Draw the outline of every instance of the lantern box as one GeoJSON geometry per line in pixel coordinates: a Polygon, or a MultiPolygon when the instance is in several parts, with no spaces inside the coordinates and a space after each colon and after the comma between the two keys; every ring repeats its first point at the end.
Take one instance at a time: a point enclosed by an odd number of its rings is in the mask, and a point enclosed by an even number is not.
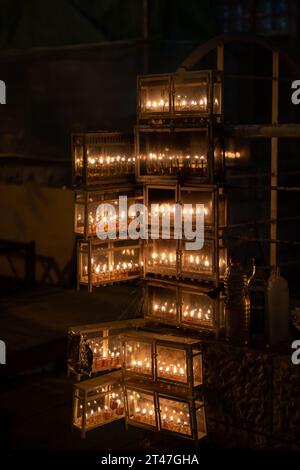
{"type": "Polygon", "coordinates": [[[193,440],[196,442],[203,438],[207,435],[207,431],[205,409],[204,401],[200,398],[161,392],[159,388],[139,387],[134,384],[125,384],[125,395],[126,423],[135,426],[173,434],[193,440]]]}
{"type": "Polygon", "coordinates": [[[90,239],[86,241],[78,240],[77,251],[78,272],[77,287],[79,290],[80,285],[87,285],[91,293],[93,286],[98,286],[120,281],[124,281],[134,279],[140,277],[142,273],[142,265],[140,243],[134,240],[104,241],[97,239],[90,239]]]}
{"type": "Polygon", "coordinates": [[[103,233],[109,231],[112,223],[116,230],[116,236],[119,232],[119,221],[122,220],[126,225],[136,216],[133,212],[128,210],[132,204],[141,203],[143,199],[141,191],[124,188],[120,188],[115,190],[103,190],[91,191],[79,190],[75,191],[74,220],[74,232],[78,234],[83,235],[85,239],[96,236],[98,224],[98,232],[102,227],[103,233]],[[127,196],[127,201],[126,210],[119,208],[119,196],[127,196]],[[101,222],[101,227],[98,223],[101,222]]]}
{"type": "Polygon", "coordinates": [[[192,284],[178,282],[174,283],[162,280],[150,281],[146,281],[146,287],[144,309],[144,317],[150,320],[172,325],[183,326],[200,331],[214,334],[218,336],[221,329],[224,328],[224,306],[223,299],[218,291],[203,286],[199,287],[192,284]]]}
{"type": "Polygon", "coordinates": [[[108,322],[70,327],[68,331],[68,374],[75,373],[79,380],[81,375],[87,375],[91,376],[102,372],[121,368],[123,364],[123,344],[121,334],[128,329],[141,327],[146,322],[142,319],[131,319],[122,321],[108,322]]]}
{"type": "Polygon", "coordinates": [[[153,130],[153,128],[141,127],[136,128],[136,144],[137,180],[142,181],[174,180],[180,176],[188,178],[198,178],[205,181],[209,175],[209,166],[212,160],[209,156],[208,133],[208,129],[204,128],[187,130],[179,129],[167,129],[153,130]]]}
{"type": "Polygon", "coordinates": [[[124,397],[121,374],[117,371],[74,384],[73,395],[73,427],[80,430],[84,439],[86,432],[114,421],[122,419],[125,415],[124,404],[124,397]]]}
{"type": "Polygon", "coordinates": [[[222,238],[212,238],[211,234],[204,234],[204,244],[202,248],[198,250],[187,249],[186,243],[195,243],[195,240],[182,240],[178,241],[173,239],[167,240],[161,238],[146,240],[144,249],[144,276],[151,275],[162,277],[189,279],[211,282],[218,285],[225,273],[227,262],[227,250],[223,243],[222,238]]]}
{"type": "Polygon", "coordinates": [[[214,142],[210,143],[211,138],[209,136],[208,127],[186,129],[178,128],[162,128],[158,130],[151,127],[143,126],[136,127],[136,153],[137,172],[136,176],[138,181],[151,182],[175,180],[179,177],[187,180],[191,180],[195,179],[201,182],[208,182],[213,179],[213,175],[217,172],[224,171],[224,163],[223,146],[219,139],[213,138],[214,142]]]}
{"type": "Polygon", "coordinates": [[[160,118],[194,117],[208,118],[214,115],[220,117],[222,113],[222,76],[221,72],[210,70],[205,71],[195,71],[189,72],[185,71],[179,73],[142,76],[138,76],[138,119],[141,120],[160,118]]]}
{"type": "Polygon", "coordinates": [[[124,366],[123,370],[126,377],[134,377],[143,380],[148,379],[153,382],[166,385],[175,385],[193,390],[203,384],[202,357],[199,339],[169,334],[160,334],[148,331],[131,332],[132,333],[128,332],[124,334],[124,366]]]}
{"type": "Polygon", "coordinates": [[[191,218],[193,231],[196,227],[196,217],[200,212],[200,208],[195,206],[203,203],[204,209],[204,227],[205,231],[214,231],[218,229],[225,229],[227,222],[227,207],[225,194],[223,186],[218,185],[185,186],[180,184],[166,185],[162,185],[146,184],[144,190],[144,198],[148,213],[148,224],[152,224],[152,230],[159,233],[168,224],[172,229],[174,226],[174,220],[175,204],[180,204],[182,207],[182,218],[191,218]],[[152,220],[153,215],[157,218],[159,215],[159,222],[156,221],[156,227],[152,220]]]}
{"type": "Polygon", "coordinates": [[[135,162],[133,140],[133,136],[119,132],[99,132],[76,133],[72,135],[72,155],[73,177],[73,185],[87,187],[110,181],[115,184],[119,181],[129,180],[133,180],[135,172],[135,162]]]}

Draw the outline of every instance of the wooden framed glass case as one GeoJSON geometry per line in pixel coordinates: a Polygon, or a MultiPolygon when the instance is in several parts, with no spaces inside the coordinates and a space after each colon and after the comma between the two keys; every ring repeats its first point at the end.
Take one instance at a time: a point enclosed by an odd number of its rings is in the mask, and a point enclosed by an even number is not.
{"type": "Polygon", "coordinates": [[[214,70],[205,70],[201,71],[182,71],[171,74],[163,74],[139,76],[137,81],[138,91],[138,120],[165,118],[184,117],[191,117],[198,116],[204,118],[208,118],[214,116],[220,117],[222,114],[222,73],[214,70]]]}
{"type": "Polygon", "coordinates": [[[79,430],[83,439],[88,431],[103,426],[113,421],[119,420],[125,417],[124,402],[124,395],[122,381],[122,376],[120,372],[116,371],[111,373],[88,380],[76,383],[73,388],[73,427],[79,430]]]}
{"type": "Polygon", "coordinates": [[[86,239],[97,235],[97,227],[100,233],[100,226],[105,234],[110,228],[110,222],[115,225],[117,236],[119,232],[119,222],[122,221],[127,224],[135,217],[135,214],[129,210],[130,206],[142,202],[143,198],[142,190],[135,190],[128,188],[118,188],[111,190],[94,190],[90,191],[84,190],[75,190],[74,218],[74,233],[81,235],[86,239]],[[126,196],[127,202],[124,209],[119,207],[119,196],[123,197],[126,196]],[[101,226],[97,224],[101,221],[101,226]]]}
{"type": "Polygon", "coordinates": [[[146,280],[145,287],[145,292],[144,315],[145,319],[164,324],[180,326],[213,334],[217,336],[224,327],[224,304],[222,295],[218,290],[203,286],[198,286],[190,283],[176,282],[161,280],[146,280]]]}
{"type": "Polygon", "coordinates": [[[78,269],[77,288],[79,289],[81,285],[86,285],[91,293],[93,286],[100,286],[119,281],[126,281],[140,277],[142,273],[143,262],[141,256],[141,245],[139,240],[132,240],[102,241],[98,239],[90,239],[86,241],[79,240],[77,246],[77,255],[78,269]]]}
{"type": "Polygon", "coordinates": [[[148,386],[140,387],[132,383],[125,383],[124,388],[126,415],[126,424],[152,430],[158,432],[167,433],[192,440],[196,443],[207,435],[207,426],[206,421],[205,406],[203,398],[197,396],[177,394],[170,390],[168,393],[162,391],[158,388],[148,386]]]}
{"type": "Polygon", "coordinates": [[[133,319],[129,320],[82,325],[70,327],[68,331],[68,349],[67,354],[68,374],[74,373],[79,380],[82,375],[93,376],[103,372],[115,369],[120,369],[123,365],[123,347],[122,334],[129,329],[141,327],[146,322],[142,319],[133,319]]]}
{"type": "Polygon", "coordinates": [[[133,180],[135,172],[135,162],[133,140],[133,135],[120,132],[109,132],[100,131],[94,132],[77,133],[72,135],[72,152],[73,186],[89,187],[96,186],[110,181],[115,183],[126,180],[133,180]]]}
{"type": "Polygon", "coordinates": [[[162,334],[145,331],[125,333],[123,337],[124,345],[124,364],[123,371],[126,377],[133,377],[137,380],[147,380],[162,385],[172,385],[178,387],[182,387],[192,390],[196,389],[203,384],[202,356],[201,351],[201,344],[199,340],[185,336],[177,336],[170,334],[162,334]]]}

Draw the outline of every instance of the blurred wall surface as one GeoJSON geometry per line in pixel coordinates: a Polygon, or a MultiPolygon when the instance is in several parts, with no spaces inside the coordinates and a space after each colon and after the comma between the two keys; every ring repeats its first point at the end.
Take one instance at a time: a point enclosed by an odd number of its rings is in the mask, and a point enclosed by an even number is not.
{"type": "MultiPolygon", "coordinates": [[[[1,228],[1,239],[27,243],[34,240],[36,244],[36,279],[45,283],[58,284],[62,285],[68,283],[72,276],[72,258],[74,246],[73,223],[73,194],[71,190],[65,189],[43,187],[34,183],[27,183],[23,185],[6,185],[0,184],[0,192],[4,197],[0,197],[0,212],[2,221],[1,228]]],[[[0,260],[0,275],[8,277],[12,276],[22,278],[24,274],[24,259],[14,256],[1,255],[0,260]]]]}

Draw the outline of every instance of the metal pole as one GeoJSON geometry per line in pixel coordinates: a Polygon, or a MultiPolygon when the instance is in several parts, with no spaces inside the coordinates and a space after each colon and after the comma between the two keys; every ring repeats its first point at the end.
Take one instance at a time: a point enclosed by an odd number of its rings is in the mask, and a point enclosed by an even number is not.
{"type": "Polygon", "coordinates": [[[146,43],[144,45],[144,74],[147,74],[149,70],[149,52],[148,48],[149,46],[147,42],[148,42],[149,38],[149,0],[143,0],[143,38],[146,43]]]}
{"type": "MultiPolygon", "coordinates": [[[[270,196],[270,217],[271,221],[270,226],[270,265],[271,269],[275,268],[277,264],[277,250],[276,243],[272,242],[277,239],[277,195],[278,197],[277,189],[271,189],[270,196]]],[[[278,80],[279,74],[279,51],[273,51],[272,56],[272,124],[278,124],[278,104],[279,84],[278,80]]],[[[277,187],[278,177],[278,137],[271,137],[271,188],[277,187]]]]}
{"type": "Polygon", "coordinates": [[[217,70],[219,71],[223,71],[224,69],[224,45],[222,44],[217,46],[217,70]]]}

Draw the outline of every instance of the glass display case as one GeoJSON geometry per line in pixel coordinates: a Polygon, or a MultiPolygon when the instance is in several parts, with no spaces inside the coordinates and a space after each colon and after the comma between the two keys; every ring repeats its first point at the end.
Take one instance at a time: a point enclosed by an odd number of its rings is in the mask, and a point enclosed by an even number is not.
{"type": "Polygon", "coordinates": [[[175,434],[179,437],[184,437],[193,440],[196,442],[207,436],[207,428],[204,402],[202,398],[195,396],[185,396],[171,392],[169,393],[163,393],[149,386],[141,387],[131,384],[125,384],[125,403],[126,423],[134,426],[151,429],[155,431],[164,432],[175,434]]]}
{"type": "Polygon", "coordinates": [[[104,242],[98,239],[90,239],[87,241],[78,241],[77,255],[78,269],[77,288],[79,289],[81,285],[87,285],[91,293],[93,286],[99,286],[118,281],[124,281],[134,279],[140,277],[142,273],[143,262],[141,258],[141,252],[139,240],[125,240],[104,242]]]}
{"type": "Polygon", "coordinates": [[[119,228],[119,221],[123,221],[127,225],[136,215],[128,209],[132,204],[141,203],[143,198],[141,191],[124,188],[119,189],[90,191],[79,190],[75,191],[74,218],[74,231],[78,234],[83,235],[85,239],[96,236],[98,223],[98,232],[101,232],[100,227],[104,233],[110,231],[111,222],[116,229],[116,233],[118,236],[119,228]],[[119,196],[127,197],[126,211],[119,207],[119,196]]]}
{"type": "Polygon", "coordinates": [[[67,354],[68,374],[75,373],[79,379],[81,375],[91,376],[102,372],[121,368],[123,364],[123,343],[121,335],[129,329],[138,328],[144,325],[145,321],[142,319],[132,319],[120,321],[100,323],[70,327],[68,331],[68,349],[67,354]]]}
{"type": "Polygon", "coordinates": [[[155,131],[151,128],[137,128],[136,133],[136,150],[137,172],[137,178],[142,181],[161,180],[175,179],[180,176],[189,178],[190,177],[206,180],[210,173],[209,164],[209,152],[210,152],[207,127],[195,129],[162,129],[159,131],[155,131]]]}
{"type": "Polygon", "coordinates": [[[119,132],[100,132],[92,132],[73,134],[72,139],[73,185],[78,186],[93,186],[108,180],[114,180],[112,181],[133,179],[135,172],[135,163],[133,139],[132,135],[119,132]]]}
{"type": "Polygon", "coordinates": [[[147,280],[145,290],[144,317],[150,320],[172,325],[185,326],[189,328],[214,334],[218,336],[220,332],[224,327],[224,305],[223,298],[218,290],[203,286],[199,287],[192,284],[184,283],[179,283],[161,280],[147,280]]]}
{"type": "Polygon", "coordinates": [[[124,404],[124,396],[121,373],[117,371],[88,380],[80,382],[75,384],[73,390],[73,427],[80,430],[84,439],[86,432],[114,421],[122,419],[125,415],[124,404]]]}
{"type": "MultiPolygon", "coordinates": [[[[196,227],[196,217],[203,208],[195,206],[202,204],[204,207],[204,229],[207,231],[213,231],[217,229],[225,229],[227,222],[227,207],[224,186],[218,185],[186,186],[178,184],[169,186],[151,185],[145,185],[144,198],[148,213],[148,223],[151,226],[154,233],[158,233],[162,231],[163,227],[168,227],[173,228],[175,219],[175,208],[178,203],[182,208],[182,219],[192,220],[192,227],[194,231],[196,227]]],[[[179,227],[181,222],[179,218],[179,227]]]]}
{"type": "Polygon", "coordinates": [[[150,118],[160,117],[195,116],[207,117],[214,115],[220,116],[222,113],[222,76],[221,72],[210,70],[205,71],[187,71],[171,74],[163,74],[143,76],[138,77],[138,117],[140,120],[150,118]]]}
{"type": "MultiPolygon", "coordinates": [[[[204,237],[204,246],[199,250],[186,250],[186,240],[181,240],[181,253],[180,276],[183,278],[197,279],[210,280],[217,283],[224,277],[227,264],[227,250],[223,243],[223,238],[212,238],[204,237]]],[[[193,241],[189,240],[187,241],[190,243],[193,241]]]]}
{"type": "Polygon", "coordinates": [[[159,424],[161,431],[179,434],[183,437],[189,438],[197,441],[203,438],[207,435],[207,431],[204,401],[200,399],[193,399],[187,400],[180,397],[175,397],[167,395],[159,394],[158,395],[159,424]]]}
{"type": "Polygon", "coordinates": [[[124,342],[124,373],[126,377],[132,377],[143,380],[148,379],[159,384],[169,384],[188,388],[192,390],[203,384],[202,357],[199,339],[192,338],[184,336],[177,336],[169,334],[159,334],[154,332],[144,331],[126,333],[123,338],[124,342]]]}

